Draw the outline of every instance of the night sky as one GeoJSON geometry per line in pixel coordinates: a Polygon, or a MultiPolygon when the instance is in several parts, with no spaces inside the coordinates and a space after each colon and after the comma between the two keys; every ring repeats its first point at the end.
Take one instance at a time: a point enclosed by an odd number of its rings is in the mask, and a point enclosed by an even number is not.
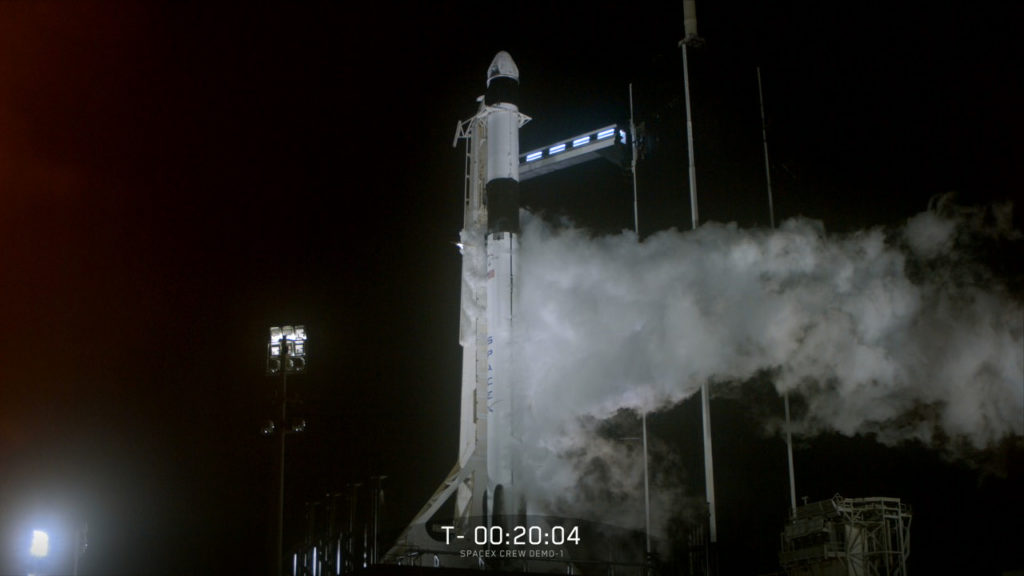
{"type": "MultiPolygon", "coordinates": [[[[276,382],[264,376],[268,326],[304,323],[309,335],[309,372],[290,381],[291,413],[306,418],[307,432],[288,439],[287,545],[301,538],[303,505],[378,474],[387,475],[386,529],[396,532],[430,496],[456,460],[461,351],[457,338],[464,151],[451,148],[456,122],[474,115],[488,64],[498,50],[510,51],[522,75],[520,110],[534,119],[522,131],[522,150],[628,118],[628,84],[633,81],[637,118],[649,129],[648,156],[640,166],[640,236],[689,224],[680,51],[682,3],[513,3],[506,12],[492,2],[373,6],[41,1],[0,4],[0,309],[5,322],[0,347],[0,575],[21,573],[31,528],[89,523],[90,547],[81,574],[264,572],[273,524],[275,444],[259,431],[276,412],[276,382]]],[[[701,220],[768,226],[755,66],[763,71],[776,219],[811,216],[835,233],[902,224],[940,194],[956,191],[958,203],[983,206],[1022,198],[1024,87],[1017,39],[1023,9],[916,2],[893,6],[786,1],[698,4],[699,29],[707,44],[690,55],[701,220]]],[[[960,460],[917,446],[881,448],[872,439],[834,436],[800,439],[796,454],[801,496],[898,496],[914,504],[912,571],[953,565],[981,575],[1024,566],[1019,519],[1024,513],[1021,438],[960,460]]],[[[749,404],[722,397],[714,403],[721,550],[737,572],[771,572],[788,501],[783,441],[762,435],[749,404]]],[[[604,165],[523,187],[528,204],[609,233],[633,226],[629,173],[604,165]]],[[[703,492],[696,404],[653,419],[651,429],[678,444],[698,495],[703,492]]],[[[988,258],[1020,298],[1020,242],[988,258]]]]}

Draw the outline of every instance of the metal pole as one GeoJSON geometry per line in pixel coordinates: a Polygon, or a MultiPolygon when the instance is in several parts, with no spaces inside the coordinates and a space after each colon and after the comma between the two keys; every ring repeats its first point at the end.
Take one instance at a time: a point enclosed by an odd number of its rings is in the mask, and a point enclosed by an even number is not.
{"type": "MultiPolygon", "coordinates": [[[[701,385],[703,432],[706,490],[706,497],[709,508],[709,533],[711,545],[716,543],[717,539],[712,448],[708,383],[705,379],[701,385]]],[[[688,73],[687,52],[687,46],[688,40],[683,40],[680,44],[682,50],[687,126],[690,195],[691,199],[692,228],[696,229],[699,223],[697,202],[692,120],[688,73]]]]}
{"type": "Polygon", "coordinates": [[[793,458],[792,433],[790,419],[790,407],[788,390],[783,392],[785,411],[785,420],[787,452],[789,479],[789,484],[791,503],[791,513],[794,518],[796,515],[796,500],[794,462],[793,458]]]}
{"type": "Polygon", "coordinates": [[[86,521],[79,523],[75,533],[75,543],[73,561],[73,567],[72,576],[78,576],[81,557],[84,555],[87,545],[87,539],[88,525],[86,521]]]}
{"type": "Polygon", "coordinates": [[[710,542],[714,545],[717,541],[717,529],[716,524],[714,480],[711,433],[709,397],[708,384],[706,378],[701,384],[703,427],[704,453],[705,468],[706,496],[709,508],[709,530],[710,542]]]}
{"type": "Polygon", "coordinates": [[[630,118],[631,143],[632,157],[631,167],[634,199],[634,230],[639,240],[638,207],[638,199],[637,176],[637,154],[636,131],[633,110],[633,98],[632,83],[629,83],[630,118]]]}
{"type": "Polygon", "coordinates": [[[380,503],[382,491],[382,481],[387,476],[376,476],[371,479],[374,480],[374,487],[372,495],[373,500],[371,504],[372,524],[372,547],[370,559],[371,563],[375,565],[379,562],[380,557],[378,548],[379,544],[379,534],[381,525],[380,514],[380,503]]]}
{"type": "MultiPolygon", "coordinates": [[[[650,500],[648,454],[646,410],[642,414],[642,431],[643,453],[645,513],[645,564],[649,561],[651,553],[650,535],[651,531],[650,520],[650,500]]],[[[632,83],[629,83],[630,121],[632,158],[631,167],[634,197],[634,228],[638,242],[640,238],[638,219],[638,210],[637,163],[637,155],[636,132],[634,116],[632,83]]]]}
{"type": "Polygon", "coordinates": [[[79,566],[79,561],[81,553],[81,528],[76,533],[76,545],[74,550],[73,563],[73,567],[72,576],[78,576],[79,566]]]}
{"type": "MultiPolygon", "coordinates": [[[[770,221],[771,229],[775,229],[775,222],[770,172],[770,167],[766,129],[766,121],[764,105],[762,82],[760,67],[756,68],[757,73],[759,100],[761,119],[763,145],[770,221]]],[[[791,515],[795,518],[796,512],[795,477],[793,455],[792,433],[788,390],[784,390],[783,395],[785,411],[785,423],[789,485],[791,505],[791,515]]]]}
{"type": "Polygon", "coordinates": [[[693,133],[689,84],[688,73],[687,40],[680,42],[682,53],[686,114],[688,153],[688,158],[689,164],[688,168],[692,219],[692,228],[696,229],[699,222],[695,168],[695,161],[693,143],[693,133]]]}
{"type": "Polygon", "coordinates": [[[760,67],[757,67],[757,74],[761,119],[763,144],[766,174],[766,178],[768,198],[770,221],[771,228],[775,229],[775,223],[772,191],[771,186],[770,169],[767,138],[766,131],[766,126],[763,96],[760,67]]]}
{"type": "Polygon", "coordinates": [[[646,419],[646,410],[642,415],[643,460],[644,474],[645,519],[645,564],[650,558],[651,550],[650,535],[651,531],[650,520],[650,498],[649,485],[648,462],[647,428],[646,419]]]}
{"type": "Polygon", "coordinates": [[[287,339],[282,343],[280,355],[281,362],[282,386],[279,458],[278,462],[279,470],[278,487],[277,526],[275,556],[274,564],[272,568],[272,576],[279,576],[282,572],[283,546],[285,465],[285,442],[287,431],[287,339]]]}
{"type": "MultiPolygon", "coordinates": [[[[651,531],[650,520],[650,497],[649,480],[646,411],[643,411],[642,417],[643,466],[644,470],[645,529],[645,563],[650,559],[651,550],[650,535],[651,531]]],[[[636,171],[637,159],[636,131],[634,118],[632,82],[629,86],[630,120],[632,155],[631,170],[632,174],[634,197],[634,230],[639,240],[637,175],[636,171]]]]}

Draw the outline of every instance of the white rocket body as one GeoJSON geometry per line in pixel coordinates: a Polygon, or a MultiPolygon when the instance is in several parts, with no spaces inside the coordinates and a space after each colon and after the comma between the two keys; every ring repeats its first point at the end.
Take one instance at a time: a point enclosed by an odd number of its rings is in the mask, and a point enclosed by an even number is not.
{"type": "Polygon", "coordinates": [[[485,98],[487,137],[487,179],[485,188],[488,217],[487,242],[487,359],[487,444],[488,510],[499,522],[501,517],[520,507],[515,489],[514,459],[517,452],[513,416],[515,409],[512,336],[517,305],[519,222],[518,176],[519,158],[519,128],[521,119],[516,102],[518,93],[518,70],[508,53],[500,52],[494,59],[488,71],[487,92],[485,98]]]}
{"type": "Polygon", "coordinates": [[[428,524],[447,502],[454,498],[454,526],[459,534],[480,525],[510,524],[512,514],[526,514],[522,493],[516,489],[517,444],[513,336],[518,307],[519,193],[519,128],[529,119],[517,110],[519,72],[509,53],[498,52],[487,71],[487,91],[474,118],[459,123],[456,139],[467,139],[465,214],[460,246],[463,254],[460,334],[463,356],[459,457],[454,469],[396,542],[388,557],[394,561],[406,551],[437,546],[437,534],[432,534],[428,524]]]}

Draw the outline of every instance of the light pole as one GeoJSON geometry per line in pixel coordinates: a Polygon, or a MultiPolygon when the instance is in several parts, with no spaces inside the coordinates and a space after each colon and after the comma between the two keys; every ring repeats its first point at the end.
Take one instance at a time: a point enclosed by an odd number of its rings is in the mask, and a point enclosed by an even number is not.
{"type": "Polygon", "coordinates": [[[382,492],[382,481],[388,477],[381,475],[370,478],[374,481],[371,507],[372,521],[372,549],[370,559],[371,564],[375,565],[380,561],[380,556],[378,547],[379,543],[379,535],[381,528],[381,502],[383,497],[382,492]]]}
{"type": "Polygon", "coordinates": [[[648,455],[647,423],[646,420],[647,411],[645,409],[641,414],[642,435],[640,438],[634,437],[627,437],[622,439],[627,440],[640,440],[642,443],[643,457],[642,461],[644,482],[644,507],[645,529],[645,542],[644,573],[646,574],[652,563],[650,509],[650,501],[648,455]]]}
{"type": "Polygon", "coordinates": [[[76,531],[75,538],[75,544],[73,568],[72,576],[78,576],[80,559],[86,552],[88,548],[88,523],[82,522],[76,531]]]}
{"type": "MultiPolygon", "coordinates": [[[[283,545],[285,458],[285,440],[288,433],[301,432],[305,427],[305,421],[300,421],[289,428],[287,418],[287,375],[305,372],[306,358],[305,351],[306,335],[304,326],[293,326],[271,327],[268,346],[267,367],[267,376],[280,375],[282,385],[279,440],[278,479],[278,498],[275,554],[270,576],[280,576],[282,571],[283,545]]],[[[275,431],[276,425],[272,420],[263,430],[264,434],[270,434],[275,431]]]]}

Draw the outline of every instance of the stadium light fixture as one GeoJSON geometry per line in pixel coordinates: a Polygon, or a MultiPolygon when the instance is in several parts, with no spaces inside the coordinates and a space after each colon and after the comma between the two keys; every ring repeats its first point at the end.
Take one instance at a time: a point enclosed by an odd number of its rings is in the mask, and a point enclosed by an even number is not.
{"type": "Polygon", "coordinates": [[[305,344],[307,339],[304,326],[293,326],[271,327],[268,346],[267,369],[267,375],[276,375],[283,371],[287,374],[294,374],[304,372],[306,365],[305,344]]]}

